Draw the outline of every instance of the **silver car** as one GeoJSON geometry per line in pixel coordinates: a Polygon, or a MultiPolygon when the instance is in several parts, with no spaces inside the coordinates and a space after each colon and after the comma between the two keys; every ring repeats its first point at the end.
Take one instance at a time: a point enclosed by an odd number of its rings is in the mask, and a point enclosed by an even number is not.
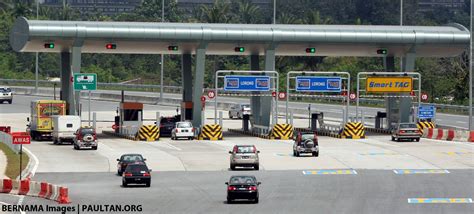
{"type": "Polygon", "coordinates": [[[13,97],[13,93],[9,87],[0,86],[0,104],[1,104],[6,101],[10,104],[12,103],[13,97]]]}
{"type": "Polygon", "coordinates": [[[231,107],[229,111],[229,118],[237,118],[241,119],[243,116],[244,115],[251,115],[251,111],[250,104],[236,104],[232,106],[231,107]]]}
{"type": "Polygon", "coordinates": [[[419,141],[422,134],[415,123],[400,123],[396,129],[392,131],[392,141],[400,141],[403,139],[407,139],[413,141],[419,141]]]}
{"type": "Polygon", "coordinates": [[[185,138],[189,140],[192,140],[194,137],[194,133],[195,129],[193,127],[191,122],[185,121],[183,122],[177,122],[175,125],[175,126],[172,131],[171,138],[172,140],[176,140],[179,138],[185,138]]]}
{"type": "Polygon", "coordinates": [[[259,158],[258,153],[260,153],[260,151],[258,151],[254,145],[235,145],[232,151],[229,151],[230,157],[230,166],[231,170],[235,170],[236,166],[243,167],[252,167],[256,170],[259,170],[259,158]]]}

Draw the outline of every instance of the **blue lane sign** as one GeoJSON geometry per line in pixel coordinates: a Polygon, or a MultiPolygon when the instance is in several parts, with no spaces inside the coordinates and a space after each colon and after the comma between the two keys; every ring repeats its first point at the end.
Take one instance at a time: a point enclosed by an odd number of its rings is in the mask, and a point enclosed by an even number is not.
{"type": "Polygon", "coordinates": [[[241,76],[229,75],[224,77],[224,84],[225,82],[224,89],[226,91],[269,91],[270,89],[270,77],[268,76],[241,76]]]}
{"type": "Polygon", "coordinates": [[[341,77],[330,77],[314,76],[310,77],[306,76],[300,76],[296,77],[296,91],[313,92],[341,92],[341,77]]]}
{"type": "Polygon", "coordinates": [[[436,109],[434,105],[420,105],[418,111],[418,118],[421,119],[425,119],[434,118],[435,113],[436,109]]]}

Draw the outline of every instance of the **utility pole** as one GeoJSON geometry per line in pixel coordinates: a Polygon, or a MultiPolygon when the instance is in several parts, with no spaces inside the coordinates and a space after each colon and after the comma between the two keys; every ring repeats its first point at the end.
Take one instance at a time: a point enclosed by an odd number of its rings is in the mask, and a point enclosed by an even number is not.
{"type": "MultiPolygon", "coordinates": [[[[161,54],[160,67],[161,65],[160,78],[160,96],[159,101],[162,102],[163,100],[164,81],[164,56],[165,55],[161,54]]],[[[162,0],[162,12],[161,21],[164,22],[164,0],[162,0]]]]}
{"type": "MultiPolygon", "coordinates": [[[[38,94],[38,90],[39,72],[39,54],[37,51],[35,54],[35,94],[38,94]]],[[[39,17],[39,0],[36,0],[36,18],[38,21],[39,17]]]]}
{"type": "Polygon", "coordinates": [[[474,127],[473,122],[473,75],[473,42],[472,44],[473,36],[472,28],[473,22],[473,18],[472,14],[474,9],[473,1],[471,0],[470,3],[471,3],[470,16],[470,30],[471,34],[470,39],[470,48],[469,67],[469,126],[469,130],[473,132],[474,127]]]}

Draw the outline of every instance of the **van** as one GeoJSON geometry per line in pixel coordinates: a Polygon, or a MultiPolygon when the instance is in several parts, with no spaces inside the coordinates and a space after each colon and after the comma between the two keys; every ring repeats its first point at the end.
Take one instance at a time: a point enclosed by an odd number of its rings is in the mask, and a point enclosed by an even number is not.
{"type": "Polygon", "coordinates": [[[61,144],[65,142],[68,142],[73,143],[75,137],[74,133],[81,127],[81,119],[79,116],[69,115],[55,115],[51,117],[52,119],[52,135],[53,143],[56,144],[61,144]]]}

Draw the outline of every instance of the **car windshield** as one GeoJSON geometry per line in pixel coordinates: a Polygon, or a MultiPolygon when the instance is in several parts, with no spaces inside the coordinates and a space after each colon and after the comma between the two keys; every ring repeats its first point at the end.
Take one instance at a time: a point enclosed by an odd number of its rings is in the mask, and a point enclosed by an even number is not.
{"type": "Polygon", "coordinates": [[[81,129],[80,131],[81,135],[92,134],[94,134],[94,130],[91,128],[84,128],[86,129],[81,129]]]}
{"type": "Polygon", "coordinates": [[[144,173],[148,172],[148,169],[146,165],[142,164],[135,164],[131,165],[128,165],[125,171],[133,173],[133,174],[144,173]]]}
{"type": "Polygon", "coordinates": [[[9,88],[0,88],[0,92],[11,92],[11,89],[9,88]]]}
{"type": "Polygon", "coordinates": [[[255,152],[255,148],[252,146],[238,146],[237,149],[236,153],[253,153],[255,152]]]}
{"type": "Polygon", "coordinates": [[[132,162],[139,161],[143,161],[143,159],[141,155],[124,155],[126,156],[122,156],[121,160],[125,162],[132,162]]]}
{"type": "Polygon", "coordinates": [[[314,134],[303,134],[301,139],[304,141],[310,139],[308,140],[313,140],[314,138],[314,134]]]}
{"type": "Polygon", "coordinates": [[[417,128],[416,124],[400,124],[400,126],[398,127],[403,128],[417,128]]]}
{"type": "Polygon", "coordinates": [[[183,122],[185,123],[181,122],[179,123],[177,123],[177,128],[191,128],[192,126],[192,124],[188,122],[183,122]]]}
{"type": "Polygon", "coordinates": [[[255,177],[249,176],[234,176],[230,178],[230,184],[255,184],[256,182],[256,181],[255,177]]]}

